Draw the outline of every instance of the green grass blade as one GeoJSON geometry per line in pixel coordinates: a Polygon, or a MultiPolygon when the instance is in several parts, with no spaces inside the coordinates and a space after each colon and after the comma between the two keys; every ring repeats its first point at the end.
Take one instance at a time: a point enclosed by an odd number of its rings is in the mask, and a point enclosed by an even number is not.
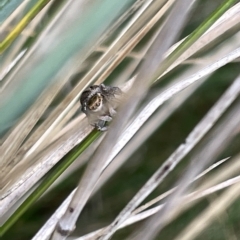
{"type": "Polygon", "coordinates": [[[0,54],[2,54],[11,44],[16,38],[23,30],[29,23],[43,8],[50,0],[39,0],[32,8],[23,18],[15,27],[9,34],[0,44],[0,54]]]}
{"type": "Polygon", "coordinates": [[[61,174],[70,166],[87,147],[102,134],[98,131],[97,130],[93,130],[84,140],[67,154],[61,161],[48,175],[41,183],[36,189],[22,204],[15,212],[3,225],[0,229],[0,236],[4,236],[3,235],[21,216],[40,196],[44,193],[61,174]]]}
{"type": "Polygon", "coordinates": [[[236,0],[226,0],[223,4],[210,15],[203,23],[186,38],[163,62],[159,68],[154,78],[153,77],[153,82],[155,82],[159,80],[159,76],[165,72],[174,62],[178,57],[182,54],[206,32],[223,14],[235,3],[236,3],[236,0]]]}

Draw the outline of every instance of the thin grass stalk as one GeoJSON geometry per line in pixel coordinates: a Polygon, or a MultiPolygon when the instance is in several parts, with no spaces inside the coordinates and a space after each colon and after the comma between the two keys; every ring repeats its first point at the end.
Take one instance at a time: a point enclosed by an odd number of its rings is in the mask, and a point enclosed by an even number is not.
{"type": "MultiPolygon", "coordinates": [[[[0,80],[4,78],[7,73],[11,70],[18,61],[16,61],[15,60],[15,64],[11,64],[14,60],[19,52],[29,36],[26,32],[30,33],[30,34],[34,32],[37,27],[42,19],[45,17],[49,9],[54,2],[54,0],[49,2],[48,2],[39,13],[26,28],[13,45],[9,52],[7,52],[7,56],[5,58],[1,67],[0,68],[0,80]]],[[[1,33],[1,29],[0,31],[1,33]]]]}
{"type": "Polygon", "coordinates": [[[160,79],[159,77],[174,63],[176,59],[180,57],[191,45],[195,42],[215,23],[230,7],[237,0],[226,0],[221,6],[212,13],[210,17],[205,20],[202,24],[187,37],[173,52],[169,54],[165,61],[160,66],[156,73],[154,78],[152,79],[155,83],[155,81],[160,79]]]}
{"type": "Polygon", "coordinates": [[[142,144],[151,136],[154,131],[158,128],[170,117],[172,113],[184,103],[196,90],[204,81],[201,81],[201,83],[194,84],[194,85],[186,89],[181,92],[176,96],[171,99],[166,103],[158,110],[156,112],[139,130],[135,132],[135,134],[124,147],[115,158],[114,160],[104,171],[95,189],[99,189],[117,170],[121,166],[122,166],[136,150],[142,144]]]}
{"type": "MultiPolygon", "coordinates": [[[[190,240],[196,238],[200,233],[202,231],[219,215],[223,213],[223,211],[229,207],[238,197],[239,199],[240,191],[240,183],[238,180],[237,184],[234,185],[228,189],[220,196],[208,206],[208,208],[191,222],[180,234],[180,235],[175,238],[175,240],[190,240]]],[[[238,179],[239,181],[239,176],[238,179]]]]}
{"type": "MultiPolygon", "coordinates": [[[[195,200],[200,200],[205,197],[224,189],[236,184],[240,182],[240,176],[238,176],[227,180],[212,187],[208,189],[203,190],[200,192],[195,192],[191,193],[188,195],[184,196],[184,201],[186,198],[188,202],[197,201],[195,200]]],[[[164,204],[163,204],[158,205],[158,206],[135,215],[133,215],[123,223],[120,227],[121,228],[125,227],[129,225],[142,220],[156,213],[162,209],[163,206],[164,208],[164,204]]],[[[181,238],[183,239],[185,240],[185,238],[181,238]]]]}
{"type": "Polygon", "coordinates": [[[39,0],[33,7],[15,27],[9,34],[0,44],[0,54],[2,54],[10,45],[23,30],[29,23],[43,8],[50,0],[39,0]]]}
{"type": "Polygon", "coordinates": [[[1,154],[1,160],[0,165],[2,169],[0,177],[0,185],[3,186],[2,181],[4,182],[3,178],[5,178],[5,173],[9,173],[9,171],[13,168],[15,164],[20,158],[13,159],[17,156],[15,155],[21,145],[35,125],[46,109],[65,84],[67,79],[60,79],[62,80],[53,84],[41,94],[39,98],[24,115],[18,122],[13,129],[6,139],[0,147],[1,154]]]}
{"type": "MultiPolygon", "coordinates": [[[[175,1],[176,0],[170,0],[152,17],[148,23],[146,23],[144,27],[138,32],[133,37],[121,50],[116,57],[108,67],[99,77],[96,83],[100,83],[104,81],[110,74],[115,67],[125,58],[127,54],[131,52],[134,48],[142,39],[152,28],[163,16],[169,9],[175,1]]],[[[158,33],[154,33],[156,34],[149,40],[149,42],[142,52],[142,57],[144,56],[149,48],[156,38],[158,33]]],[[[140,63],[140,58],[139,61],[140,63]]]]}
{"type": "MultiPolygon", "coordinates": [[[[208,177],[200,187],[196,190],[194,192],[190,193],[184,197],[184,201],[181,201],[181,204],[179,204],[176,214],[169,219],[169,222],[174,220],[179,214],[185,211],[191,207],[193,205],[200,201],[201,198],[220,190],[221,190],[234,184],[239,182],[239,176],[235,177],[231,179],[228,179],[231,176],[237,173],[239,173],[240,161],[240,155],[238,154],[237,156],[233,158],[231,162],[224,166],[224,168],[220,170],[213,174],[213,176],[208,177]],[[221,183],[220,184],[221,181],[225,181],[221,183]]],[[[154,213],[162,209],[163,205],[159,205],[161,206],[155,208],[154,213]]]]}
{"type": "MultiPolygon", "coordinates": [[[[174,192],[177,188],[177,186],[173,188],[164,193],[157,197],[153,199],[152,200],[133,211],[132,215],[134,215],[144,210],[145,210],[151,206],[162,200],[174,192]]],[[[213,164],[208,168],[201,173],[196,177],[194,178],[192,182],[194,182],[196,181],[200,178],[204,176],[219,166],[224,163],[228,160],[229,160],[229,157],[228,157],[213,164]]],[[[201,190],[202,191],[208,187],[202,187],[201,190]]]]}
{"type": "MultiPolygon", "coordinates": [[[[169,222],[174,220],[179,214],[188,209],[194,204],[198,203],[200,199],[200,198],[204,197],[209,194],[213,193],[238,182],[239,182],[239,176],[235,177],[231,179],[228,179],[229,177],[237,173],[239,173],[240,161],[240,155],[238,155],[232,159],[231,162],[224,166],[224,168],[220,170],[213,174],[213,176],[208,177],[200,187],[192,193],[188,194],[185,198],[185,200],[180,203],[176,211],[176,214],[169,219],[169,222]],[[223,181],[225,182],[220,183],[218,183],[222,181],[223,181]],[[226,179],[227,179],[229,180],[224,181],[226,179]],[[194,202],[191,201],[194,200],[194,202]]],[[[154,213],[158,211],[162,209],[163,205],[158,206],[155,211],[154,209],[154,213]]]]}
{"type": "Polygon", "coordinates": [[[71,192],[71,193],[64,201],[61,205],[55,212],[51,217],[37,233],[32,239],[33,240],[48,240],[50,237],[55,228],[56,224],[62,215],[63,215],[67,208],[74,193],[75,193],[76,189],[75,190],[71,192]]]}
{"type": "MultiPolygon", "coordinates": [[[[172,216],[174,215],[179,201],[186,192],[189,186],[192,179],[208,164],[212,162],[225,147],[233,138],[237,132],[234,131],[240,123],[240,119],[237,116],[240,110],[240,101],[235,101],[234,105],[231,109],[221,121],[221,124],[211,131],[207,139],[201,147],[199,151],[192,157],[192,164],[181,179],[178,184],[179,186],[175,192],[169,197],[163,209],[158,214],[148,221],[146,223],[142,229],[137,235],[135,232],[133,239],[153,239],[161,230],[172,216]],[[201,159],[201,161],[198,160],[201,159]]],[[[235,99],[239,94],[240,90],[240,86],[236,86],[237,91],[237,95],[235,95],[235,99]]],[[[240,83],[240,76],[234,81],[240,83]]],[[[216,110],[221,113],[222,109],[221,108],[216,110]]],[[[167,167],[171,168],[171,164],[166,167],[167,171],[167,167]]],[[[193,142],[195,139],[188,139],[193,142]]],[[[160,179],[162,174],[161,173],[159,177],[160,179]]],[[[202,131],[205,127],[203,125],[202,131]]],[[[229,95],[228,98],[232,98],[229,95]]]]}
{"type": "Polygon", "coordinates": [[[42,152],[38,157],[34,165],[30,165],[22,175],[17,177],[16,179],[12,179],[14,182],[10,182],[10,186],[3,189],[1,193],[0,216],[12,205],[22,196],[35,184],[63,157],[73,148],[89,135],[93,128],[88,123],[85,118],[80,128],[77,126],[69,131],[54,143],[42,152]]]}
{"type": "MultiPolygon", "coordinates": [[[[235,5],[226,11],[209,29],[189,48],[185,50],[177,60],[171,65],[170,66],[163,74],[164,75],[175,67],[177,66],[185,60],[187,59],[203,48],[207,46],[227,31],[239,24],[240,20],[240,3],[235,5]]],[[[198,29],[201,31],[203,30],[201,24],[198,29]]],[[[194,35],[194,31],[192,34],[194,35]]],[[[190,37],[191,33],[190,35],[187,37],[190,37]]]]}
{"type": "Polygon", "coordinates": [[[16,19],[19,19],[20,15],[21,16],[29,1],[30,0],[23,0],[21,4],[9,15],[1,25],[0,27],[0,31],[1,33],[5,31],[4,30],[6,31],[6,29],[10,28],[10,24],[16,19]]]}
{"type": "MultiPolygon", "coordinates": [[[[194,201],[194,203],[197,199],[198,201],[205,197],[210,195],[211,194],[216,193],[216,192],[237,184],[240,182],[240,176],[238,176],[227,180],[212,187],[201,191],[202,192],[196,192],[190,193],[190,194],[183,197],[183,201],[191,202],[194,201]]],[[[123,223],[120,227],[121,228],[122,228],[131,224],[142,220],[160,211],[164,206],[164,204],[161,204],[151,209],[145,211],[139,214],[134,215],[132,216],[123,223]]],[[[184,239],[185,240],[187,238],[181,238],[182,240],[184,239]]]]}

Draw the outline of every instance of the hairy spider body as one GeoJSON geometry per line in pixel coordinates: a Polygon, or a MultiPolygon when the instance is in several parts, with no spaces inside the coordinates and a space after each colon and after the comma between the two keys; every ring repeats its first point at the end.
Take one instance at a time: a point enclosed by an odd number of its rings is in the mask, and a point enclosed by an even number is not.
{"type": "Polygon", "coordinates": [[[100,131],[106,131],[107,127],[105,126],[106,122],[112,121],[112,117],[116,114],[115,110],[119,102],[119,99],[115,96],[117,95],[121,95],[122,91],[117,87],[106,86],[103,84],[100,85],[95,85],[91,86],[83,92],[80,98],[80,102],[82,107],[82,110],[87,116],[90,124],[100,131]]]}

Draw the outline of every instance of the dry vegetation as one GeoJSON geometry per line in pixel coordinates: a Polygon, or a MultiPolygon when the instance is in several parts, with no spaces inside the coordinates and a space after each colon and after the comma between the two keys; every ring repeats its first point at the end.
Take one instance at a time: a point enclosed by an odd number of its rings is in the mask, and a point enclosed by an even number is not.
{"type": "Polygon", "coordinates": [[[0,40],[0,167],[0,234],[9,239],[65,239],[135,239],[173,239],[178,240],[203,239],[240,239],[240,234],[236,231],[226,209],[237,209],[234,205],[240,194],[240,157],[239,153],[240,99],[240,73],[239,69],[240,49],[240,4],[233,0],[211,1],[177,0],[124,0],[120,1],[106,0],[60,0],[25,0],[20,4],[11,0],[12,6],[6,1],[1,7],[6,13],[0,12],[1,29],[0,40]],[[80,110],[79,97],[86,87],[103,82],[107,85],[119,86],[125,93],[117,113],[107,132],[100,132],[90,126],[85,116],[80,110]],[[33,214],[40,204],[50,204],[52,198],[58,203],[48,212],[47,218],[33,226],[27,221],[21,221],[24,213],[30,215],[32,224],[41,213],[33,214]],[[223,233],[219,238],[217,231],[208,238],[210,231],[205,230],[217,220],[223,233]],[[200,111],[200,104],[207,105],[201,113],[187,114],[192,108],[200,111]],[[71,192],[62,190],[71,178],[71,192]],[[139,175],[135,169],[145,168],[139,175]],[[28,233],[18,229],[30,229],[28,233]],[[162,131],[162,126],[169,130],[162,131]]]}

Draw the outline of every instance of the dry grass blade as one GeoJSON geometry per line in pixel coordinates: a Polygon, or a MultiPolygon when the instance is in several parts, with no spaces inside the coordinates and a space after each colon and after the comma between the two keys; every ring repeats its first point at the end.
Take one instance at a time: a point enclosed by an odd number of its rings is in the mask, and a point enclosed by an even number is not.
{"type": "MultiPolygon", "coordinates": [[[[240,157],[239,155],[235,157],[226,165],[225,165],[223,169],[221,169],[206,179],[202,185],[197,189],[197,190],[183,197],[186,199],[179,204],[176,214],[168,221],[172,221],[175,218],[182,212],[191,207],[192,205],[197,203],[201,198],[220,190],[221,190],[239,182],[240,181],[240,177],[239,176],[229,179],[233,174],[239,173],[240,161],[240,157]],[[224,180],[227,179],[229,180],[224,180]]],[[[136,209],[133,213],[137,213],[145,209],[153,203],[154,203],[158,200],[161,200],[167,196],[172,193],[171,189],[169,194],[169,192],[167,192],[157,198],[156,201],[153,200],[149,202],[149,205],[147,204],[140,207],[136,209]]],[[[160,205],[150,210],[148,214],[150,215],[154,214],[162,209],[163,205],[160,205]]],[[[203,175],[206,170],[197,176],[199,177],[195,178],[197,179],[203,175]]],[[[213,165],[209,168],[210,171],[213,166],[213,165]]]]}
{"type": "MultiPolygon", "coordinates": [[[[133,135],[131,140],[131,134],[128,138],[129,142],[122,143],[122,149],[116,156],[114,160],[104,171],[100,178],[95,190],[100,188],[128,159],[153,133],[156,129],[160,127],[171,115],[174,111],[182,105],[198,88],[207,78],[205,80],[195,84],[186,89],[179,93],[171,99],[163,106],[158,110],[156,112],[142,127],[134,131],[135,135],[133,135]],[[124,149],[123,147],[124,144],[124,149]]],[[[126,134],[124,138],[126,140],[126,134]]],[[[133,125],[130,126],[134,127],[133,125]]]]}
{"type": "MultiPolygon", "coordinates": [[[[171,216],[175,214],[176,208],[180,200],[185,193],[189,186],[192,179],[208,164],[221,152],[220,149],[223,149],[232,139],[235,136],[236,132],[235,130],[240,122],[240,120],[237,116],[240,110],[240,105],[238,100],[232,109],[228,113],[221,122],[221,124],[209,134],[208,139],[204,143],[201,149],[192,159],[192,164],[186,173],[180,181],[177,191],[172,194],[169,198],[167,202],[162,211],[161,210],[158,214],[148,221],[142,229],[140,233],[137,234],[137,239],[152,239],[165,225],[171,216]],[[201,159],[201,161],[198,160],[201,159]]],[[[240,83],[240,75],[236,80],[237,85],[235,90],[232,91],[236,91],[235,99],[239,94],[240,88],[238,84],[240,83]]],[[[223,107],[220,107],[216,112],[221,112],[223,107]]],[[[227,99],[232,97],[228,95],[227,99]]],[[[194,141],[194,139],[190,139],[190,141],[194,141]]],[[[172,168],[171,167],[172,164],[167,167],[172,168]]]]}
{"type": "MultiPolygon", "coordinates": [[[[221,190],[237,183],[239,183],[240,179],[239,175],[233,178],[229,178],[234,174],[239,173],[240,161],[240,155],[238,155],[231,160],[227,165],[225,165],[223,169],[221,169],[215,173],[211,176],[207,178],[204,182],[198,189],[191,193],[183,197],[184,199],[179,205],[176,214],[168,221],[172,221],[175,218],[182,212],[189,208],[193,205],[195,204],[202,198],[217,191],[221,190]]],[[[151,215],[161,210],[164,205],[162,204],[150,210],[148,214],[151,215]]],[[[138,212],[143,209],[145,209],[145,207],[143,206],[135,210],[134,212],[138,212]]],[[[161,200],[165,195],[164,193],[162,198],[162,196],[159,197],[161,200]]],[[[201,174],[198,175],[201,176],[204,172],[201,174]]],[[[167,191],[167,195],[169,195],[167,191]]],[[[215,214],[214,211],[213,214],[215,214]]]]}
{"type": "MultiPolygon", "coordinates": [[[[132,215],[134,215],[145,210],[151,206],[162,200],[174,192],[177,188],[177,187],[171,189],[157,197],[153,199],[147,203],[138,208],[132,212],[132,215]]],[[[229,159],[230,158],[226,158],[224,159],[219,161],[212,165],[201,173],[196,177],[194,178],[192,182],[193,182],[204,176],[208,173],[210,172],[217,167],[229,159]]],[[[197,191],[201,192],[199,191],[203,191],[209,186],[205,186],[200,188],[202,189],[197,191]]]]}
{"type": "Polygon", "coordinates": [[[189,225],[181,235],[176,238],[176,240],[190,240],[194,238],[202,231],[219,215],[227,208],[239,197],[240,193],[239,194],[240,188],[240,184],[238,181],[238,183],[225,191],[218,199],[211,203],[211,205],[198,217],[189,225]]]}
{"type": "MultiPolygon", "coordinates": [[[[139,42],[155,25],[163,16],[169,9],[175,1],[176,0],[170,0],[144,25],[126,44],[119,52],[112,62],[109,65],[105,71],[101,74],[96,82],[98,84],[103,82],[109,75],[112,71],[127,55],[127,54],[131,54],[131,52],[133,49],[139,42]]],[[[149,41],[149,42],[140,55],[138,63],[144,57],[147,51],[155,39],[157,35],[156,33],[149,41]]]]}
{"type": "Polygon", "coordinates": [[[56,225],[56,224],[60,218],[64,213],[66,211],[69,204],[71,200],[74,193],[75,193],[76,189],[75,190],[71,192],[71,193],[67,198],[55,212],[51,217],[38,232],[32,239],[33,240],[48,240],[52,233],[56,225]]]}
{"type": "MultiPolygon", "coordinates": [[[[239,24],[240,20],[240,2],[232,7],[221,16],[206,33],[202,36],[188,49],[162,74],[164,75],[175,67],[177,66],[203,48],[205,48],[209,45],[215,40],[223,34],[228,31],[232,28],[239,24]]],[[[178,46],[177,45],[172,48],[169,52],[173,51],[173,49],[178,46]]]]}
{"type": "Polygon", "coordinates": [[[7,212],[9,208],[33,186],[43,176],[68,152],[75,146],[80,142],[92,131],[91,125],[90,127],[85,117],[80,128],[77,126],[68,132],[59,139],[42,153],[37,159],[36,163],[28,168],[21,177],[17,177],[16,179],[13,179],[13,183],[11,187],[6,189],[1,195],[0,216],[7,212]]]}
{"type": "Polygon", "coordinates": [[[2,155],[1,163],[0,161],[1,166],[0,185],[2,186],[4,185],[2,181],[5,176],[5,174],[9,172],[20,159],[20,158],[15,156],[16,152],[19,148],[22,143],[28,135],[35,125],[44,112],[52,101],[54,97],[58,94],[61,89],[66,82],[67,79],[64,79],[55,83],[43,92],[39,98],[31,107],[25,114],[11,132],[0,148],[2,155]]]}
{"type": "MultiPolygon", "coordinates": [[[[240,181],[240,176],[238,176],[231,179],[225,181],[208,189],[206,189],[196,193],[196,192],[191,193],[185,197],[183,197],[187,199],[187,202],[190,202],[198,200],[216,192],[222,190],[231,186],[239,183],[240,181]]],[[[143,212],[132,216],[123,223],[119,228],[122,228],[151,216],[161,210],[164,205],[165,204],[161,204],[151,209],[147,210],[143,212]]],[[[188,239],[183,237],[184,238],[176,238],[179,240],[188,239]]],[[[188,238],[191,239],[193,238],[188,238]]]]}

